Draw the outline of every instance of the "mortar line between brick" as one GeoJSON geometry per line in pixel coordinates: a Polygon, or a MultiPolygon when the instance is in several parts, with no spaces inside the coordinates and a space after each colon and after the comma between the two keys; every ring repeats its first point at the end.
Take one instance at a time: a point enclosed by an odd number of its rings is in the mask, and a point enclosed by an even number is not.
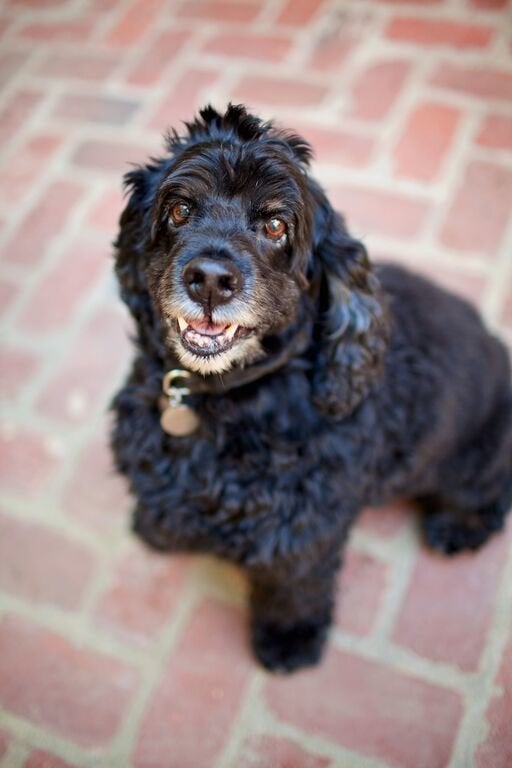
{"type": "Polygon", "coordinates": [[[82,610],[73,613],[68,609],[62,609],[50,603],[36,602],[30,603],[19,597],[2,592],[2,603],[0,607],[0,617],[4,617],[12,613],[22,617],[41,628],[64,636],[66,641],[101,655],[116,659],[132,667],[140,674],[146,662],[141,662],[140,646],[135,644],[131,647],[123,643],[108,631],[104,631],[101,627],[92,624],[82,610]]]}
{"type": "Polygon", "coordinates": [[[502,244],[499,252],[491,270],[489,283],[483,301],[483,306],[485,314],[488,319],[493,325],[498,332],[500,329],[500,314],[507,295],[507,291],[512,283],[512,216],[510,216],[507,229],[502,239],[502,244]]]}
{"type": "Polygon", "coordinates": [[[3,724],[12,733],[15,740],[12,746],[16,762],[9,762],[10,750],[0,763],[0,768],[21,768],[28,754],[34,749],[46,750],[67,761],[78,768],[129,768],[124,760],[121,764],[116,761],[101,765],[98,762],[98,755],[104,756],[103,747],[97,749],[89,749],[64,738],[44,725],[39,726],[30,721],[6,711],[1,713],[4,718],[3,724]]]}
{"type": "Polygon", "coordinates": [[[388,642],[390,638],[406,591],[408,587],[417,556],[417,532],[408,528],[400,532],[393,541],[393,548],[396,554],[389,564],[391,575],[391,582],[384,594],[373,632],[375,639],[383,643],[388,642]]]}
{"type": "MultiPolygon", "coordinates": [[[[31,747],[25,745],[19,742],[14,741],[8,745],[7,753],[0,760],[0,768],[22,768],[31,751],[31,747]]],[[[0,709],[2,716],[8,713],[3,713],[0,709]]]]}
{"type": "MultiPolygon", "coordinates": [[[[148,42],[142,53],[134,47],[132,54],[126,57],[116,71],[115,77],[111,79],[110,84],[115,93],[119,92],[132,97],[140,92],[142,96],[140,107],[132,123],[133,128],[138,128],[145,132],[145,125],[151,115],[166,98],[169,90],[187,69],[192,61],[190,53],[196,54],[192,62],[197,63],[196,38],[201,35],[202,29],[191,29],[191,36],[160,74],[158,80],[150,86],[133,84],[126,80],[129,73],[144,58],[151,46],[151,42],[157,39],[162,30],[155,25],[152,37],[148,42]]],[[[209,29],[209,25],[206,21],[204,29],[209,29]]],[[[164,29],[172,29],[171,25],[164,29]]]]}
{"type": "Polygon", "coordinates": [[[429,238],[434,248],[437,243],[442,243],[441,232],[445,222],[447,214],[451,207],[461,185],[469,162],[471,158],[472,138],[475,133],[478,119],[476,115],[464,112],[461,117],[457,133],[458,141],[453,141],[445,167],[444,178],[444,194],[433,212],[429,234],[429,238]]]}
{"type": "Polygon", "coordinates": [[[502,656],[512,625],[510,610],[512,603],[512,539],[509,548],[509,554],[498,593],[494,613],[494,620],[488,629],[487,640],[480,662],[480,672],[467,694],[462,722],[460,726],[451,761],[448,768],[466,768],[469,764],[474,765],[473,761],[479,744],[483,742],[489,730],[489,724],[486,718],[486,712],[489,704],[495,693],[494,682],[501,663],[502,656]]]}
{"type": "Polygon", "coordinates": [[[110,746],[110,754],[120,751],[127,755],[132,755],[135,748],[140,726],[151,697],[163,676],[166,665],[195,607],[201,598],[201,593],[195,578],[198,563],[193,563],[180,600],[174,613],[168,625],[162,630],[161,635],[152,655],[145,665],[144,671],[140,681],[138,692],[116,736],[110,746]]]}
{"type": "Polygon", "coordinates": [[[241,753],[241,748],[244,740],[247,735],[257,729],[259,709],[259,695],[263,683],[261,671],[255,668],[252,673],[246,689],[245,695],[240,705],[238,714],[231,728],[230,734],[225,749],[215,764],[214,768],[236,768],[235,757],[241,753]]]}
{"type": "Polygon", "coordinates": [[[401,673],[417,678],[434,685],[455,690],[463,693],[470,689],[472,673],[465,673],[449,663],[436,662],[416,654],[414,652],[372,635],[364,636],[356,636],[335,627],[332,633],[332,640],[335,646],[342,650],[348,651],[380,665],[384,665],[401,673]]]}
{"type": "Polygon", "coordinates": [[[352,751],[318,734],[310,733],[278,719],[269,711],[264,702],[263,695],[264,682],[272,676],[260,669],[256,669],[234,725],[227,746],[213,768],[238,768],[238,763],[234,761],[242,752],[242,747],[246,738],[250,736],[270,736],[283,737],[290,740],[307,751],[329,758],[332,768],[365,768],[388,768],[387,764],[352,751]]]}
{"type": "MultiPolygon", "coordinates": [[[[264,729],[261,734],[289,739],[306,750],[328,758],[332,761],[328,768],[393,768],[388,763],[352,750],[334,742],[319,734],[304,731],[298,727],[273,717],[269,712],[265,711],[264,729]]],[[[225,768],[239,768],[233,764],[225,768]]]]}
{"type": "MultiPolygon", "coordinates": [[[[31,82],[29,73],[25,73],[25,67],[21,67],[4,89],[0,91],[0,108],[4,107],[14,95],[20,91],[34,91],[41,96],[41,101],[31,112],[28,119],[24,120],[22,127],[17,129],[15,137],[6,142],[0,153],[1,160],[16,152],[34,132],[39,130],[43,124],[47,129],[50,114],[54,107],[57,99],[63,92],[64,83],[52,81],[41,82],[38,86],[31,82]]],[[[37,49],[27,59],[26,66],[32,61],[32,56],[37,56],[37,49]]],[[[35,190],[40,184],[34,184],[35,190]]]]}

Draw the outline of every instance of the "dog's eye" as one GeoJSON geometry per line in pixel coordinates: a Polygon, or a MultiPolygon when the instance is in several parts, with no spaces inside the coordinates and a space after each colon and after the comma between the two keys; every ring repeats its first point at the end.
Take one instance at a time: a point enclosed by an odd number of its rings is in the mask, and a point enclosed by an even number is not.
{"type": "Polygon", "coordinates": [[[273,218],[266,222],[265,226],[265,230],[268,237],[274,240],[278,240],[286,233],[287,229],[285,222],[278,218],[273,218]]]}
{"type": "Polygon", "coordinates": [[[191,212],[191,207],[184,203],[177,203],[171,208],[170,212],[170,216],[174,224],[177,225],[183,224],[188,218],[191,212]]]}

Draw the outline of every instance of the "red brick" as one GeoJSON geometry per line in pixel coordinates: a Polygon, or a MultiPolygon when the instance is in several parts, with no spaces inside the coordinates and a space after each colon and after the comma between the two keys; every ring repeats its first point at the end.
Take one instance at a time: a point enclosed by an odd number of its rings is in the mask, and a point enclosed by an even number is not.
{"type": "Polygon", "coordinates": [[[146,711],[139,734],[133,763],[136,768],[164,765],[168,768],[191,766],[195,768],[211,768],[226,745],[233,722],[238,713],[253,667],[249,656],[245,634],[246,626],[244,617],[234,608],[212,601],[204,601],[195,610],[146,711]]]}
{"type": "Polygon", "coordinates": [[[385,35],[392,40],[414,43],[416,45],[444,45],[453,47],[457,49],[474,48],[485,48],[492,39],[494,31],[491,27],[481,24],[470,24],[455,20],[442,19],[422,19],[415,16],[411,17],[397,17],[390,20],[385,30],[385,35]]]}
{"type": "Polygon", "coordinates": [[[349,114],[358,118],[370,120],[380,120],[388,115],[405,84],[411,66],[409,62],[402,60],[388,60],[372,64],[356,76],[351,92],[349,114]]]}
{"type": "Polygon", "coordinates": [[[74,182],[57,180],[42,188],[36,203],[25,217],[14,236],[3,249],[4,256],[7,260],[28,266],[39,264],[43,260],[46,251],[55,236],[61,232],[83,193],[83,187],[74,182]]]}
{"type": "Polygon", "coordinates": [[[335,33],[325,35],[315,42],[308,62],[309,66],[317,70],[326,72],[333,71],[342,71],[344,67],[357,45],[357,40],[335,33]]]}
{"type": "Polygon", "coordinates": [[[506,8],[509,3],[509,0],[468,0],[468,4],[473,7],[484,10],[500,10],[506,8]]]}
{"type": "Polygon", "coordinates": [[[58,261],[42,278],[31,295],[26,307],[19,320],[19,326],[24,330],[36,335],[65,329],[75,314],[79,305],[91,292],[95,287],[103,273],[110,268],[108,246],[82,237],[69,246],[58,261]],[[57,285],[59,301],[54,300],[57,285]]]}
{"type": "Polygon", "coordinates": [[[127,363],[129,352],[129,346],[122,320],[118,314],[102,308],[89,322],[75,341],[63,364],[40,397],[37,406],[45,416],[66,423],[78,423],[92,418],[93,415],[103,411],[106,406],[106,402],[127,363]]]}
{"type": "Polygon", "coordinates": [[[35,183],[40,183],[41,177],[62,144],[62,137],[45,133],[37,135],[31,135],[26,142],[13,153],[9,153],[1,169],[0,178],[0,202],[8,206],[18,205],[34,187],[35,183]]]}
{"type": "Polygon", "coordinates": [[[288,79],[277,77],[270,77],[246,75],[242,77],[234,89],[234,99],[244,101],[250,104],[260,105],[309,107],[320,103],[327,94],[327,89],[323,86],[304,82],[299,79],[288,79]]]}
{"type": "Polygon", "coordinates": [[[486,287],[487,280],[487,276],[476,275],[467,273],[462,273],[454,269],[449,269],[443,266],[442,270],[437,269],[431,265],[422,265],[420,271],[428,277],[447,289],[467,299],[477,306],[481,305],[486,287]]]}
{"type": "Polygon", "coordinates": [[[512,150],[512,116],[496,114],[489,114],[482,123],[475,141],[480,145],[495,149],[512,150]]]}
{"type": "Polygon", "coordinates": [[[369,634],[373,628],[383,598],[386,590],[388,578],[387,566],[383,563],[370,556],[352,549],[348,549],[345,556],[338,587],[339,596],[337,602],[338,626],[345,631],[359,635],[369,634]]]}
{"type": "Polygon", "coordinates": [[[2,566],[0,573],[0,585],[2,590],[26,599],[34,603],[44,602],[54,604],[69,610],[77,610],[82,603],[85,590],[89,583],[93,572],[94,560],[90,552],[80,544],[67,538],[59,533],[29,520],[18,520],[10,516],[0,514],[0,559],[2,566]]]}
{"type": "Polygon", "coordinates": [[[444,159],[452,145],[455,133],[460,117],[460,111],[447,105],[434,103],[424,103],[414,109],[408,117],[394,154],[393,162],[394,166],[394,171],[397,176],[411,178],[423,181],[430,181],[438,177],[444,159]]]}
{"type": "Polygon", "coordinates": [[[53,117],[83,123],[91,122],[109,125],[124,125],[128,123],[138,108],[138,103],[134,101],[108,96],[75,95],[71,93],[62,95],[58,100],[53,111],[53,117]]]}
{"type": "Polygon", "coordinates": [[[55,21],[50,22],[29,22],[25,24],[21,24],[16,31],[16,35],[21,38],[37,42],[83,43],[89,39],[94,28],[92,22],[88,21],[65,21],[61,22],[55,21]]]}
{"type": "Polygon", "coordinates": [[[11,22],[4,18],[0,20],[0,39],[4,38],[6,34],[12,26],[11,22]]]}
{"type": "Polygon", "coordinates": [[[446,0],[372,0],[372,2],[376,3],[394,5],[430,5],[443,3],[446,0]]]}
{"type": "Polygon", "coordinates": [[[501,319],[503,324],[512,326],[512,291],[510,291],[504,305],[501,319]]]}
{"type": "Polygon", "coordinates": [[[152,41],[151,46],[143,50],[136,62],[129,70],[126,78],[129,82],[137,85],[146,86],[158,82],[164,73],[169,70],[175,57],[191,36],[190,30],[171,29],[162,31],[156,39],[152,41]]]}
{"type": "Polygon", "coordinates": [[[492,256],[499,247],[512,210],[512,172],[505,167],[485,162],[474,162],[469,164],[441,230],[441,241],[450,247],[461,250],[477,251],[492,256]]]}
{"type": "Polygon", "coordinates": [[[35,10],[40,10],[43,8],[48,9],[61,6],[68,2],[65,0],[7,0],[9,5],[11,5],[15,7],[28,8],[35,10]]]}
{"type": "Polygon", "coordinates": [[[98,12],[104,12],[109,10],[113,8],[119,4],[119,0],[90,0],[88,4],[91,13],[98,12]]]}
{"type": "Polygon", "coordinates": [[[126,530],[132,503],[128,495],[126,482],[114,469],[112,453],[108,444],[108,424],[102,424],[101,432],[88,443],[78,457],[74,471],[63,490],[62,507],[65,513],[93,531],[98,532],[102,538],[119,530],[126,530]]]}
{"type": "Polygon", "coordinates": [[[9,739],[8,735],[5,731],[1,730],[0,731],[0,759],[6,754],[9,744],[9,739]]]}
{"type": "Polygon", "coordinates": [[[287,0],[282,9],[278,17],[278,21],[285,24],[300,25],[305,25],[311,21],[325,0],[287,0]]]}
{"type": "Polygon", "coordinates": [[[216,21],[224,23],[231,23],[250,22],[260,13],[260,5],[257,3],[253,3],[217,0],[187,0],[187,2],[183,3],[176,13],[177,17],[195,18],[202,21],[216,21]]]}
{"type": "Polygon", "coordinates": [[[484,99],[499,100],[509,103],[512,99],[512,73],[506,70],[481,66],[465,66],[453,63],[445,63],[438,66],[431,79],[431,84],[448,90],[454,91],[484,99]]]}
{"type": "Polygon", "coordinates": [[[153,640],[172,617],[182,593],[184,584],[189,570],[189,558],[164,555],[147,550],[140,542],[134,542],[130,549],[116,565],[107,588],[99,601],[95,614],[99,625],[107,625],[119,633],[144,640],[149,639],[153,640]]]}
{"type": "Polygon", "coordinates": [[[406,239],[415,237],[422,231],[423,223],[431,205],[425,201],[416,199],[402,193],[392,193],[348,185],[330,188],[330,197],[335,207],[345,213],[353,231],[360,236],[376,233],[406,239]]]}
{"type": "Polygon", "coordinates": [[[390,504],[379,507],[368,507],[364,509],[359,516],[357,522],[357,527],[364,531],[386,539],[395,537],[399,533],[409,524],[413,518],[415,511],[411,503],[404,500],[398,500],[390,504]]]}
{"type": "Polygon", "coordinates": [[[450,291],[467,299],[477,306],[481,305],[487,284],[488,276],[486,272],[482,274],[464,271],[453,267],[448,267],[441,261],[430,260],[426,258],[418,262],[413,253],[412,257],[398,257],[394,254],[392,258],[386,257],[383,261],[392,261],[400,263],[406,268],[419,273],[450,291]]]}
{"type": "Polygon", "coordinates": [[[75,54],[68,52],[64,54],[48,54],[37,62],[37,68],[33,73],[39,77],[48,78],[83,80],[95,82],[105,80],[113,71],[118,61],[113,57],[97,53],[93,55],[87,54],[75,54]]]}
{"type": "Polygon", "coordinates": [[[78,144],[72,158],[72,163],[80,167],[98,170],[110,175],[114,173],[118,179],[121,174],[130,170],[133,164],[144,163],[152,153],[153,147],[156,154],[159,150],[158,146],[152,147],[150,143],[144,145],[122,142],[114,142],[95,140],[86,140],[78,144]]]}
{"type": "Polygon", "coordinates": [[[269,709],[280,719],[312,734],[330,739],[344,747],[381,760],[398,768],[444,768],[449,762],[462,711],[462,703],[458,694],[446,688],[442,688],[347,652],[331,649],[322,665],[316,670],[302,672],[286,679],[269,678],[263,691],[269,709]]]}
{"type": "Polygon", "coordinates": [[[161,12],[165,6],[164,0],[133,0],[126,11],[107,35],[106,41],[109,45],[123,47],[133,46],[141,40],[152,26],[156,23],[161,12]]]}
{"type": "Polygon", "coordinates": [[[8,614],[0,620],[0,702],[6,710],[86,747],[93,747],[105,744],[115,735],[136,689],[137,675],[133,669],[116,659],[74,644],[57,633],[35,625],[25,618],[8,614]]]}
{"type": "Polygon", "coordinates": [[[40,361],[35,355],[25,350],[20,349],[13,346],[2,345],[0,348],[0,394],[4,397],[15,400],[19,394],[30,383],[31,379],[36,371],[40,361]]]}
{"type": "Polygon", "coordinates": [[[117,229],[120,216],[126,202],[121,185],[120,183],[103,193],[98,203],[95,204],[87,215],[87,223],[96,230],[114,235],[117,229]]]}
{"type": "Polygon", "coordinates": [[[204,53],[217,54],[227,57],[257,59],[264,61],[281,61],[291,49],[291,39],[285,36],[239,33],[231,33],[227,32],[214,35],[203,46],[204,53]]]}
{"type": "Polygon", "coordinates": [[[5,491],[12,492],[18,495],[33,497],[42,491],[46,486],[56,468],[57,460],[50,450],[46,441],[40,436],[27,430],[14,428],[3,432],[0,436],[0,485],[5,491]]]}
{"type": "Polygon", "coordinates": [[[340,166],[363,167],[369,163],[374,149],[374,140],[359,133],[347,131],[335,130],[297,123],[293,127],[310,142],[313,148],[315,158],[318,162],[330,165],[339,164],[340,166]]]}
{"type": "Polygon", "coordinates": [[[49,752],[41,750],[33,750],[23,765],[23,768],[77,768],[76,766],[63,760],[55,755],[49,752]]]}
{"type": "Polygon", "coordinates": [[[329,758],[321,757],[303,749],[296,744],[284,738],[264,735],[265,736],[252,736],[245,741],[236,760],[236,768],[295,768],[328,768],[334,765],[329,758]]]}
{"type": "Polygon", "coordinates": [[[485,644],[490,622],[492,618],[495,598],[506,555],[506,538],[496,537],[477,553],[464,553],[452,558],[434,554],[423,548],[419,552],[407,592],[402,604],[393,635],[395,642],[429,659],[451,663],[466,671],[476,671],[485,644]]]}
{"type": "Polygon", "coordinates": [[[217,80],[217,74],[212,71],[191,69],[181,76],[154,115],[150,121],[149,127],[153,128],[162,133],[172,126],[180,127],[183,121],[191,119],[199,108],[209,101],[209,89],[217,80]]]}
{"type": "Polygon", "coordinates": [[[0,111],[0,138],[2,145],[16,136],[17,132],[29,119],[32,114],[42,101],[42,95],[36,92],[25,90],[19,90],[12,94],[5,105],[0,111]]]}
{"type": "Polygon", "coordinates": [[[478,748],[476,752],[476,768],[509,768],[512,763],[512,730],[510,726],[510,721],[512,709],[512,634],[503,655],[502,662],[496,681],[499,692],[492,699],[487,709],[486,716],[489,729],[485,740],[478,748]]]}

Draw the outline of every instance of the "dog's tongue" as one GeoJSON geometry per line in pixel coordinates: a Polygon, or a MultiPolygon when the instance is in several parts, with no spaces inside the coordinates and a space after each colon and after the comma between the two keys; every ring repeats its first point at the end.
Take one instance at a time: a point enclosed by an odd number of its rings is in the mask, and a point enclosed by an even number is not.
{"type": "Polygon", "coordinates": [[[206,321],[190,321],[189,324],[190,328],[196,332],[205,335],[211,336],[215,336],[221,334],[225,329],[227,327],[226,324],[217,324],[206,321]]]}

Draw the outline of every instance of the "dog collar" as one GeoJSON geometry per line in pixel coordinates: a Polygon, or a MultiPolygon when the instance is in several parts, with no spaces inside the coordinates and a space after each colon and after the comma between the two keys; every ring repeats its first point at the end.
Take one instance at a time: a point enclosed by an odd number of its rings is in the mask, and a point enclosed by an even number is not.
{"type": "Polygon", "coordinates": [[[167,434],[177,437],[188,436],[196,431],[200,423],[199,417],[193,407],[183,400],[190,395],[222,395],[233,389],[252,383],[281,368],[294,357],[296,358],[296,368],[306,369],[310,366],[307,361],[299,358],[310,344],[310,329],[302,327],[282,349],[245,368],[236,369],[224,374],[213,374],[201,377],[185,369],[173,368],[166,372],[162,381],[162,395],[159,402],[161,415],[160,420],[161,427],[167,434]]]}

